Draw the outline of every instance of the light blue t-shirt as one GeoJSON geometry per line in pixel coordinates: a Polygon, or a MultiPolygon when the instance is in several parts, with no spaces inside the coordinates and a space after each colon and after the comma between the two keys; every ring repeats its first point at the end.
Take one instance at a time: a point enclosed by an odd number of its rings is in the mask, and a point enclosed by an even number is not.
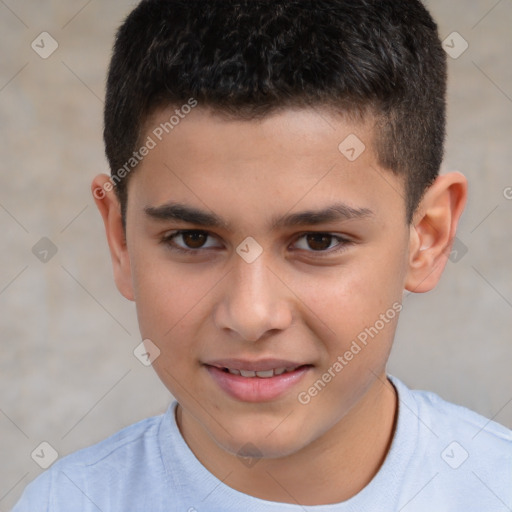
{"type": "Polygon", "coordinates": [[[371,482],[359,493],[347,501],[334,505],[304,506],[271,502],[248,496],[229,487],[210,473],[195,457],[180,434],[175,418],[175,401],[164,415],[147,419],[124,429],[100,443],[72,454],[60,460],[28,486],[13,512],[286,512],[502,512],[512,511],[512,431],[465,408],[446,402],[433,393],[410,390],[396,378],[390,377],[399,397],[398,419],[394,437],[385,461],[371,482]]]}

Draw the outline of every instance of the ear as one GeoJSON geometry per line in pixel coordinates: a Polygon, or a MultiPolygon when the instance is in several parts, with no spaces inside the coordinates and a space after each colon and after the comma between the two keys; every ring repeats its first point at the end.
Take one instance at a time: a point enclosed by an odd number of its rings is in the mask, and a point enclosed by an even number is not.
{"type": "Polygon", "coordinates": [[[435,287],[439,280],[448,259],[455,236],[458,223],[466,203],[467,195],[467,180],[463,175],[457,172],[451,172],[437,178],[425,194],[415,214],[410,227],[409,258],[405,289],[412,292],[422,293],[429,291],[435,287]]]}
{"type": "Polygon", "coordinates": [[[120,205],[109,176],[105,174],[100,174],[93,179],[91,186],[91,190],[97,207],[103,219],[104,224],[112,261],[114,277],[116,285],[121,294],[129,300],[134,300],[133,287],[130,262],[122,219],[120,205]]]}

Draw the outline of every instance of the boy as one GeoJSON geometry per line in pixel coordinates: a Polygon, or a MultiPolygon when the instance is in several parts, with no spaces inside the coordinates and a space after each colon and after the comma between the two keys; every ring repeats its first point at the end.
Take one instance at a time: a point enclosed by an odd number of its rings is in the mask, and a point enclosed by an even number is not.
{"type": "Polygon", "coordinates": [[[105,225],[117,287],[126,298],[135,301],[147,358],[176,399],[165,415],[145,420],[92,447],[62,459],[27,488],[15,511],[300,511],[504,511],[512,508],[512,434],[508,429],[429,393],[412,391],[385,371],[405,291],[426,293],[436,285],[445,265],[468,192],[465,178],[456,172],[438,176],[443,150],[445,119],[446,61],[433,20],[418,0],[237,0],[147,0],[140,3],[118,32],[108,79],[105,112],[105,145],[113,175],[95,177],[91,188],[105,225]]]}

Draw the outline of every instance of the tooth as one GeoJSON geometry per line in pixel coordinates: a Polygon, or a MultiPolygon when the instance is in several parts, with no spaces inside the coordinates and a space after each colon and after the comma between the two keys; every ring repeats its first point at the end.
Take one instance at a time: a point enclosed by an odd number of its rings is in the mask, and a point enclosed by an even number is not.
{"type": "Polygon", "coordinates": [[[286,368],[285,371],[287,372],[291,372],[297,369],[299,367],[289,367],[291,368],[286,368]]]}
{"type": "Polygon", "coordinates": [[[274,370],[270,369],[271,370],[263,371],[257,371],[255,372],[257,377],[264,378],[268,378],[273,377],[274,373],[274,370]]]}
{"type": "Polygon", "coordinates": [[[255,371],[241,370],[240,369],[240,374],[244,377],[254,377],[256,376],[256,372],[255,371]]]}
{"type": "Polygon", "coordinates": [[[240,375],[240,371],[235,369],[228,369],[229,373],[235,375],[240,375]]]}
{"type": "Polygon", "coordinates": [[[285,368],[277,368],[279,369],[275,369],[274,372],[275,375],[279,375],[283,374],[286,370],[285,368]]]}

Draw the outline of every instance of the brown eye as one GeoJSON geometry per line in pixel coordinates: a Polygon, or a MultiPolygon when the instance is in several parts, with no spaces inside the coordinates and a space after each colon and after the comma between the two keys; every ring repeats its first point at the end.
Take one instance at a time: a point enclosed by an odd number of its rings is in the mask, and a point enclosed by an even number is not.
{"type": "Polygon", "coordinates": [[[201,248],[206,242],[208,238],[207,233],[198,231],[193,231],[191,232],[185,232],[181,234],[184,243],[188,248],[195,249],[201,248]]]}
{"type": "Polygon", "coordinates": [[[294,248],[306,253],[313,254],[318,257],[326,256],[327,257],[340,253],[352,245],[351,241],[345,237],[340,235],[323,232],[309,232],[301,235],[294,244],[294,248]]]}
{"type": "Polygon", "coordinates": [[[333,236],[328,234],[316,233],[306,235],[307,242],[310,249],[314,251],[324,251],[330,248],[332,242],[333,236]]]}
{"type": "Polygon", "coordinates": [[[162,238],[162,242],[171,250],[179,253],[198,254],[205,250],[216,249],[220,248],[217,239],[206,231],[198,230],[179,230],[166,235],[162,238]]]}

